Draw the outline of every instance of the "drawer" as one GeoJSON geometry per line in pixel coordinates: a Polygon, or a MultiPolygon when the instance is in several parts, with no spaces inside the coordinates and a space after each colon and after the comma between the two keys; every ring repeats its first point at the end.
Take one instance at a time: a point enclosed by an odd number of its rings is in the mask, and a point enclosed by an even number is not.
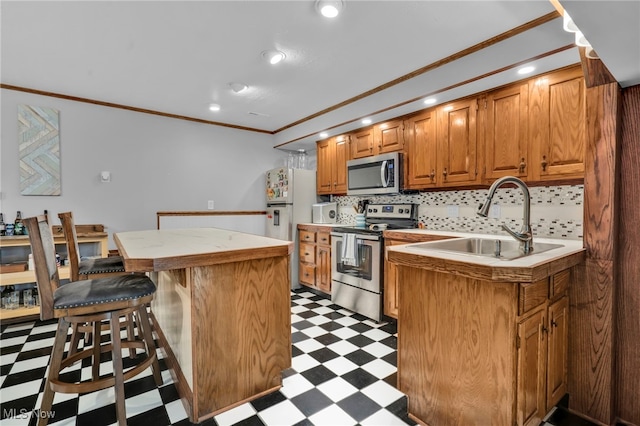
{"type": "Polygon", "coordinates": [[[310,231],[300,230],[299,233],[299,241],[302,242],[311,242],[311,243],[315,242],[315,236],[316,236],[315,232],[310,231]]]}
{"type": "Polygon", "coordinates": [[[311,286],[315,286],[315,269],[316,269],[314,265],[300,264],[299,273],[299,280],[300,282],[311,286]]]}
{"type": "Polygon", "coordinates": [[[329,232],[318,232],[317,235],[317,242],[318,244],[327,245],[331,245],[330,234],[329,232]]]}
{"type": "Polygon", "coordinates": [[[300,243],[299,250],[299,261],[309,263],[315,263],[315,245],[313,244],[300,243]]]}
{"type": "Polygon", "coordinates": [[[568,269],[557,273],[553,275],[550,287],[550,299],[555,299],[562,296],[566,294],[570,283],[571,271],[568,269]]]}
{"type": "Polygon", "coordinates": [[[523,314],[545,302],[547,300],[549,292],[549,278],[544,279],[533,283],[521,283],[519,289],[519,301],[518,305],[519,315],[523,314]]]}

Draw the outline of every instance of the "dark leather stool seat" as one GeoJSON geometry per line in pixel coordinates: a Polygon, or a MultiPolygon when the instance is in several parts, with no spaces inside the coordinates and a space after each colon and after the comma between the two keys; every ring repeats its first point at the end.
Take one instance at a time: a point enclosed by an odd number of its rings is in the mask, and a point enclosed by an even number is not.
{"type": "Polygon", "coordinates": [[[87,393],[113,386],[115,391],[117,421],[119,425],[126,425],[124,382],[151,367],[156,386],[163,384],[147,308],[156,293],[156,285],[144,274],[115,275],[91,280],[72,281],[61,286],[55,259],[55,248],[51,228],[45,215],[24,219],[29,235],[36,271],[36,280],[41,300],[40,319],[45,320],[56,318],[58,323],[40,409],[42,414],[36,415],[38,425],[43,426],[48,423],[55,392],[68,393],[87,393]],[[86,342],[82,350],[77,351],[73,341],[69,351],[64,352],[69,328],[88,327],[94,336],[101,336],[104,324],[110,333],[110,339],[94,338],[91,345],[86,342]],[[91,381],[72,381],[80,378],[61,374],[62,370],[87,358],[93,358],[91,381]],[[121,317],[133,318],[134,313],[138,330],[136,337],[132,332],[124,340],[121,336],[121,317]],[[112,352],[113,374],[100,375],[100,363],[101,353],[112,352]],[[123,363],[122,349],[133,351],[133,362],[123,363]]]}
{"type": "Polygon", "coordinates": [[[92,274],[102,274],[125,273],[125,268],[123,262],[122,257],[118,256],[112,256],[105,258],[93,258],[80,260],[78,267],[78,275],[90,278],[92,274]]]}

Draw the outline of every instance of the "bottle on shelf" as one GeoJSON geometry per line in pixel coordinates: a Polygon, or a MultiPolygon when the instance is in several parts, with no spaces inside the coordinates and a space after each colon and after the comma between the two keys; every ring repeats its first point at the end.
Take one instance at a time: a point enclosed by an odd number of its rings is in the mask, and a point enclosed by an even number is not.
{"type": "Polygon", "coordinates": [[[0,236],[4,236],[5,234],[5,230],[6,228],[3,215],[4,214],[0,213],[0,236]]]}
{"type": "Polygon", "coordinates": [[[16,218],[14,224],[14,235],[23,235],[23,228],[21,211],[17,211],[16,218]]]}

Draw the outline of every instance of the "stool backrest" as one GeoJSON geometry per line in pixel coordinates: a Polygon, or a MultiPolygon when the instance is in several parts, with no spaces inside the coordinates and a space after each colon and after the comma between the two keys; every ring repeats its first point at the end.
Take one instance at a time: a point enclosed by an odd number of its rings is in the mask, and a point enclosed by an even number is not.
{"type": "Polygon", "coordinates": [[[63,232],[67,246],[68,256],[70,263],[70,281],[79,281],[79,271],[80,255],[76,230],[74,223],[73,216],[71,212],[58,213],[62,226],[63,232]]]}
{"type": "Polygon", "coordinates": [[[52,231],[45,215],[23,219],[23,223],[27,227],[35,266],[36,282],[40,297],[40,316],[41,320],[45,320],[53,318],[53,293],[60,285],[60,280],[55,255],[55,245],[52,231]]]}

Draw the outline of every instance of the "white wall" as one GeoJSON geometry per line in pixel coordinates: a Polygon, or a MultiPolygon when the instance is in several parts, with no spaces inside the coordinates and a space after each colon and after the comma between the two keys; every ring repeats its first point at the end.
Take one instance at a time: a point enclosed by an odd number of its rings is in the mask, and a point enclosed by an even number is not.
{"type": "Polygon", "coordinates": [[[216,210],[261,210],[265,208],[264,171],[284,164],[285,153],[274,149],[271,135],[191,122],[3,89],[0,93],[1,119],[0,144],[0,211],[4,213],[6,222],[14,221],[17,209],[26,217],[41,214],[46,208],[57,225],[57,213],[72,210],[76,224],[103,223],[110,235],[110,247],[114,247],[111,234],[115,232],[156,228],[156,211],[207,210],[207,200],[214,200],[216,210]],[[17,130],[17,104],[39,105],[60,110],[60,133],[62,196],[21,196],[19,189],[17,130]],[[111,183],[101,183],[99,177],[101,171],[111,171],[111,183]]]}

